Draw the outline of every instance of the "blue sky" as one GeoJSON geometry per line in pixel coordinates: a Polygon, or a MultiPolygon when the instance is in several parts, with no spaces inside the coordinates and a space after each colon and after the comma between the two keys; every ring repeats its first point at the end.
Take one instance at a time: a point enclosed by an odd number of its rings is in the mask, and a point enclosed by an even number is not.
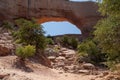
{"type": "MultiPolygon", "coordinates": [[[[43,26],[43,28],[46,33],[45,35],[52,35],[50,36],[56,35],[69,34],[81,34],[80,28],[79,30],[75,25],[70,23],[70,22],[65,21],[61,22],[57,22],[51,21],[53,22],[47,22],[42,24],[43,26]]],[[[73,1],[96,1],[94,0],[70,0],[73,1]]]]}
{"type": "Polygon", "coordinates": [[[42,24],[43,26],[43,28],[46,33],[45,35],[49,35],[53,36],[56,35],[69,34],[81,34],[81,32],[75,25],[70,23],[70,22],[65,21],[61,22],[55,22],[51,21],[53,22],[47,22],[42,24]]]}

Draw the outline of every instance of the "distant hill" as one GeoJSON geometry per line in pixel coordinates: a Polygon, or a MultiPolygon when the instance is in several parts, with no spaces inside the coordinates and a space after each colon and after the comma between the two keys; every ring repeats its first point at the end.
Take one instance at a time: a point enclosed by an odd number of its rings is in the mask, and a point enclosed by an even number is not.
{"type": "Polygon", "coordinates": [[[59,37],[60,38],[64,36],[74,37],[78,39],[80,41],[82,41],[82,35],[80,34],[63,34],[65,35],[60,35],[52,36],[50,37],[54,38],[54,39],[59,37]]]}

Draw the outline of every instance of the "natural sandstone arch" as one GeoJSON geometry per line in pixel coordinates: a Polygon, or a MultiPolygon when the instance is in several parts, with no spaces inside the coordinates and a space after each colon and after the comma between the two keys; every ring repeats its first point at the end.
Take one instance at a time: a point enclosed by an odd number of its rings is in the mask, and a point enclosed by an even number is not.
{"type": "Polygon", "coordinates": [[[68,0],[0,0],[0,20],[6,19],[13,20],[13,19],[22,17],[27,18],[29,19],[34,18],[38,19],[38,22],[43,19],[46,18],[44,21],[48,21],[47,18],[55,19],[56,21],[62,19],[62,20],[66,19],[77,26],[79,29],[80,27],[83,37],[85,37],[89,36],[90,32],[92,31],[93,27],[96,23],[101,17],[99,13],[97,12],[98,8],[97,4],[93,2],[72,2],[68,0]]]}
{"type": "MultiPolygon", "coordinates": [[[[37,19],[37,22],[38,24],[42,24],[47,22],[63,22],[64,21],[67,22],[73,25],[79,29],[81,29],[76,26],[72,21],[65,18],[61,18],[59,17],[59,18],[54,18],[54,17],[42,17],[43,18],[37,19]]],[[[61,25],[62,28],[64,29],[61,25]]],[[[67,30],[69,30],[69,28],[67,30]]],[[[49,27],[50,27],[50,26],[49,27]]],[[[66,29],[66,28],[65,29],[66,29]]],[[[80,30],[81,31],[81,30],[80,30]]],[[[72,33],[72,32],[71,33],[72,33]]],[[[81,33],[82,33],[82,32],[81,33]]]]}

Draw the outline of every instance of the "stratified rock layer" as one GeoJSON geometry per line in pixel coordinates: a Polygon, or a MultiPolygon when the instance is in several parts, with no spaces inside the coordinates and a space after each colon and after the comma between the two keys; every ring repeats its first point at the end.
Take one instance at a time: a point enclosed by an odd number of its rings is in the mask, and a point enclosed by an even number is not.
{"type": "Polygon", "coordinates": [[[93,27],[96,23],[101,17],[99,13],[97,12],[98,8],[97,4],[93,2],[72,2],[68,0],[0,0],[0,20],[10,19],[11,20],[22,17],[27,18],[36,18],[38,21],[38,23],[42,23],[50,21],[66,21],[66,20],[76,25],[82,31],[83,37],[87,37],[92,30],[93,27]]]}

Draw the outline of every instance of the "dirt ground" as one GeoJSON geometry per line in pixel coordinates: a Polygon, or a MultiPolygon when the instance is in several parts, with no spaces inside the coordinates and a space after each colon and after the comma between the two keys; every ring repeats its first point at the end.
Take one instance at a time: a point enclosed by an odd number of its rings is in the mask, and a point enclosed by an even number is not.
{"type": "Polygon", "coordinates": [[[26,65],[28,68],[27,72],[26,70],[25,72],[24,70],[13,67],[14,61],[16,60],[16,56],[8,56],[4,57],[0,57],[0,75],[3,74],[8,74],[8,76],[7,76],[2,80],[101,80],[103,79],[98,79],[97,76],[93,75],[76,74],[70,73],[66,73],[62,71],[49,68],[41,65],[42,64],[35,63],[31,61],[32,62],[27,62],[26,65]]]}

